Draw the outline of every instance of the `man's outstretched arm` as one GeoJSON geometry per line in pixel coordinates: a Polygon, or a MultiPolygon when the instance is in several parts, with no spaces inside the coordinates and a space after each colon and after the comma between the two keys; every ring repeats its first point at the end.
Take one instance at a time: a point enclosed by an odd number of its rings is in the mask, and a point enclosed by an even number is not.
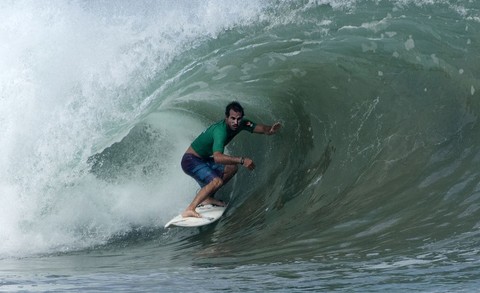
{"type": "Polygon", "coordinates": [[[252,132],[261,134],[270,135],[275,134],[281,127],[281,126],[280,122],[276,122],[276,123],[270,126],[270,125],[257,124],[252,132]]]}

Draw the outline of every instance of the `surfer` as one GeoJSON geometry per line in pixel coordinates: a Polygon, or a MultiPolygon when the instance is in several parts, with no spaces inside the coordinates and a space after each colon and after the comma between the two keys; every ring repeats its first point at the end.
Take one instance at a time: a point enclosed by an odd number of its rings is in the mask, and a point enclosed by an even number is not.
{"type": "Polygon", "coordinates": [[[195,139],[186,151],[182,159],[181,164],[183,171],[197,181],[201,188],[191,203],[182,214],[183,217],[201,217],[194,209],[201,204],[210,204],[224,206],[223,202],[216,199],[213,196],[217,190],[227,183],[238,171],[238,164],[250,170],[254,170],[255,166],[254,162],[250,157],[228,155],[224,154],[224,148],[240,131],[244,130],[254,133],[269,135],[275,134],[281,128],[281,124],[278,122],[272,125],[257,124],[249,120],[244,118],[244,108],[237,102],[235,101],[230,103],[226,106],[224,119],[210,126],[195,139]]]}

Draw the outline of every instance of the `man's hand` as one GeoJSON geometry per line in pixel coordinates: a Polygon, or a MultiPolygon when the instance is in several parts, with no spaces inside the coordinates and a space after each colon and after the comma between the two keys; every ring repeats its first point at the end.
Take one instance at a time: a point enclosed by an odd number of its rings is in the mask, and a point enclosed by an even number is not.
{"type": "Polygon", "coordinates": [[[277,122],[271,126],[269,131],[265,134],[270,135],[275,134],[281,127],[281,126],[280,122],[277,122]]]}
{"type": "Polygon", "coordinates": [[[245,157],[244,159],[243,166],[250,170],[254,170],[255,169],[255,165],[252,159],[248,158],[245,157]]]}

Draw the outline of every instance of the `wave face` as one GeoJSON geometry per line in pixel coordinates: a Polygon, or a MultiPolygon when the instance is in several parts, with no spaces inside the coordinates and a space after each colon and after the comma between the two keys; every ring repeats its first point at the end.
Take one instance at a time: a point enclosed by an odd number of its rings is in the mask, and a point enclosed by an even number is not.
{"type": "Polygon", "coordinates": [[[145,241],[166,243],[158,249],[180,256],[192,247],[205,249],[198,262],[217,263],[323,259],[378,259],[376,266],[388,267],[410,259],[415,263],[468,264],[478,258],[480,199],[479,82],[480,15],[477,1],[327,1],[276,2],[272,1],[230,1],[130,2],[54,2],[19,1],[1,4],[0,80],[0,190],[4,200],[0,208],[0,258],[57,253],[114,246],[148,230],[145,241]],[[252,172],[241,170],[234,181],[222,191],[222,197],[232,203],[226,217],[205,233],[163,231],[163,225],[191,200],[198,186],[180,170],[180,157],[191,141],[209,124],[223,118],[224,105],[233,100],[241,101],[249,118],[260,123],[283,122],[283,130],[274,136],[240,134],[228,147],[228,153],[252,156],[258,168],[252,172]],[[204,258],[212,248],[217,258],[204,258]]]}

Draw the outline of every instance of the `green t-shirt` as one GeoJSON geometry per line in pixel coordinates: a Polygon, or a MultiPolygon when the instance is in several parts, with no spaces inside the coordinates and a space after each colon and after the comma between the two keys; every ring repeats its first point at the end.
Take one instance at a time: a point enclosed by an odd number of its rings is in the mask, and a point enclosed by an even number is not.
{"type": "Polygon", "coordinates": [[[203,132],[192,142],[191,146],[195,151],[199,155],[203,158],[207,158],[212,156],[214,152],[219,152],[223,153],[226,145],[242,130],[246,130],[252,133],[255,127],[255,123],[247,119],[242,119],[239,127],[236,131],[232,131],[227,125],[224,119],[208,127],[204,132],[203,132]]]}

